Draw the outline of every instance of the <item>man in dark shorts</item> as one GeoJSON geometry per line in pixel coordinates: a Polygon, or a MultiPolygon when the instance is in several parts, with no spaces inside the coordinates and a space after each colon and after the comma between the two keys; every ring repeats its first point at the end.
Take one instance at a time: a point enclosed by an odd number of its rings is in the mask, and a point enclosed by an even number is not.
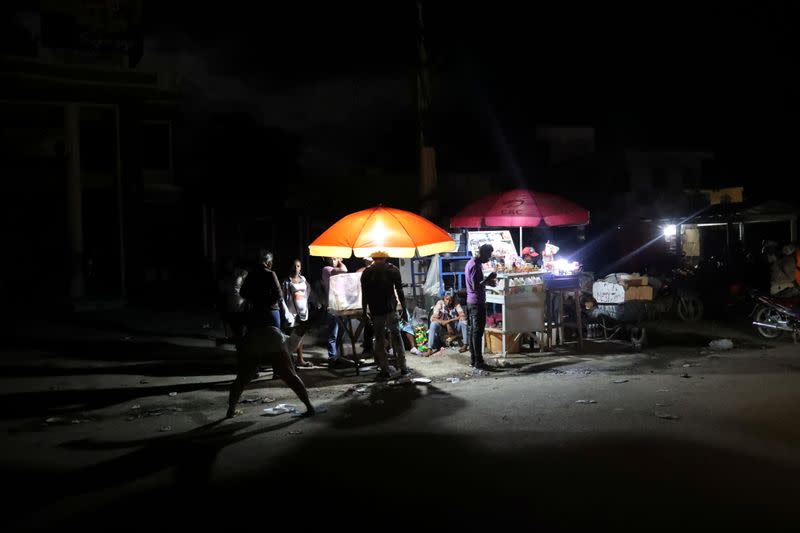
{"type": "Polygon", "coordinates": [[[273,326],[263,326],[248,331],[247,335],[237,343],[238,370],[236,378],[231,386],[229,397],[229,405],[226,417],[230,418],[242,413],[236,407],[244,389],[258,374],[259,365],[267,364],[271,365],[275,374],[291,388],[306,407],[305,415],[310,416],[315,414],[315,410],[309,399],[307,391],[302,381],[297,374],[291,359],[291,354],[300,336],[294,335],[287,337],[277,328],[273,326]]]}

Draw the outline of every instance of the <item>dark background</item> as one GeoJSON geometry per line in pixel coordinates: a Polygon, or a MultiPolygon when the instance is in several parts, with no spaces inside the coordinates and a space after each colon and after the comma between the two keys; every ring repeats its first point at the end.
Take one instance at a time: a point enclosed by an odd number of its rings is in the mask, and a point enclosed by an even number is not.
{"type": "MultiPolygon", "coordinates": [[[[749,203],[775,199],[793,202],[798,193],[794,127],[796,46],[791,37],[789,2],[711,5],[677,2],[662,5],[565,3],[530,6],[507,1],[473,5],[457,2],[422,2],[424,29],[420,32],[418,2],[278,3],[127,2],[5,2],[0,43],[3,55],[63,65],[57,76],[74,77],[71,68],[105,69],[118,58],[113,46],[124,43],[123,65],[108,76],[121,80],[131,73],[158,72],[146,97],[130,88],[106,92],[94,72],[84,88],[16,81],[32,64],[4,63],[4,139],[12,138],[33,117],[43,128],[59,127],[61,101],[120,105],[123,245],[115,241],[114,189],[84,187],[84,254],[93,258],[95,282],[88,292],[102,298],[126,285],[128,296],[182,300],[204,292],[227,256],[247,261],[259,246],[275,250],[281,270],[333,221],[352,211],[381,203],[420,212],[426,204],[419,187],[419,134],[436,150],[438,181],[431,218],[444,226],[462,206],[488,193],[516,187],[559,193],[591,209],[593,222],[582,236],[572,231],[528,231],[525,238],[540,247],[547,237],[557,238],[568,250],[589,249],[581,258],[598,272],[652,236],[651,229],[608,241],[620,227],[638,228],[640,219],[687,215],[697,207],[685,191],[743,185],[749,203]],[[629,154],[690,154],[687,168],[651,168],[643,179],[629,154]],[[542,136],[543,127],[579,128],[588,134],[589,149],[542,136]],[[417,75],[423,70],[430,81],[429,106],[421,115],[417,108],[417,75]],[[121,247],[126,249],[127,276],[124,282],[114,268],[121,247]],[[99,21],[90,32],[84,27],[87,12],[99,21]],[[423,66],[417,44],[423,35],[427,61],[423,66]],[[62,50],[54,60],[42,51],[46,48],[62,50]]],[[[19,148],[6,144],[2,153],[6,176],[23,170],[34,179],[12,179],[5,222],[10,254],[23,266],[6,268],[6,281],[21,269],[31,281],[48,271],[42,266],[65,238],[61,163],[57,156],[21,161],[19,148]],[[11,224],[33,210],[41,213],[20,226],[11,224]],[[30,189],[32,181],[53,183],[44,192],[30,189]]],[[[82,115],[81,150],[83,173],[109,171],[115,162],[113,117],[82,115]]],[[[64,280],[53,283],[52,291],[63,290],[64,280]]],[[[315,274],[319,263],[305,261],[315,274]]]]}

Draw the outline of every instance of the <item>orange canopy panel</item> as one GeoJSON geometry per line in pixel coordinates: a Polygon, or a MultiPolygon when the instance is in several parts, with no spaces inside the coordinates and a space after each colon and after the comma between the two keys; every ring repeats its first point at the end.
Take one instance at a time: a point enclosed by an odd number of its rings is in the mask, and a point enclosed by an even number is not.
{"type": "Polygon", "coordinates": [[[309,251],[311,256],[336,257],[348,258],[353,254],[357,257],[366,257],[377,251],[383,251],[396,258],[410,258],[418,254],[423,256],[456,251],[457,245],[446,231],[422,217],[407,211],[380,206],[347,215],[332,226],[310,244],[309,251]]]}

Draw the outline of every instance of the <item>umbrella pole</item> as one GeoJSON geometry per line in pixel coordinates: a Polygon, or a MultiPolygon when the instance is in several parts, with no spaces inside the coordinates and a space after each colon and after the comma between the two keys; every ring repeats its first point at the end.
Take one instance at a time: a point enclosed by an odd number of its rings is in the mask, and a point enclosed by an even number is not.
{"type": "Polygon", "coordinates": [[[522,254],[523,244],[523,228],[521,225],[519,228],[519,251],[520,255],[522,254]]]}

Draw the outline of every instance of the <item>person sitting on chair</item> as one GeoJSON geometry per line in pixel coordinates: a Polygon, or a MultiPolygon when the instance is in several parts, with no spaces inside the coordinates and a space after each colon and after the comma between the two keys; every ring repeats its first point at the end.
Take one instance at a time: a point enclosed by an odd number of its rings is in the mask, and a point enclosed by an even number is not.
{"type": "Polygon", "coordinates": [[[431,322],[428,336],[430,350],[435,353],[442,348],[442,336],[446,333],[448,337],[459,335],[461,336],[462,346],[459,350],[460,353],[466,352],[469,348],[467,318],[465,313],[452,291],[445,292],[444,298],[435,304],[431,318],[431,322]]]}

